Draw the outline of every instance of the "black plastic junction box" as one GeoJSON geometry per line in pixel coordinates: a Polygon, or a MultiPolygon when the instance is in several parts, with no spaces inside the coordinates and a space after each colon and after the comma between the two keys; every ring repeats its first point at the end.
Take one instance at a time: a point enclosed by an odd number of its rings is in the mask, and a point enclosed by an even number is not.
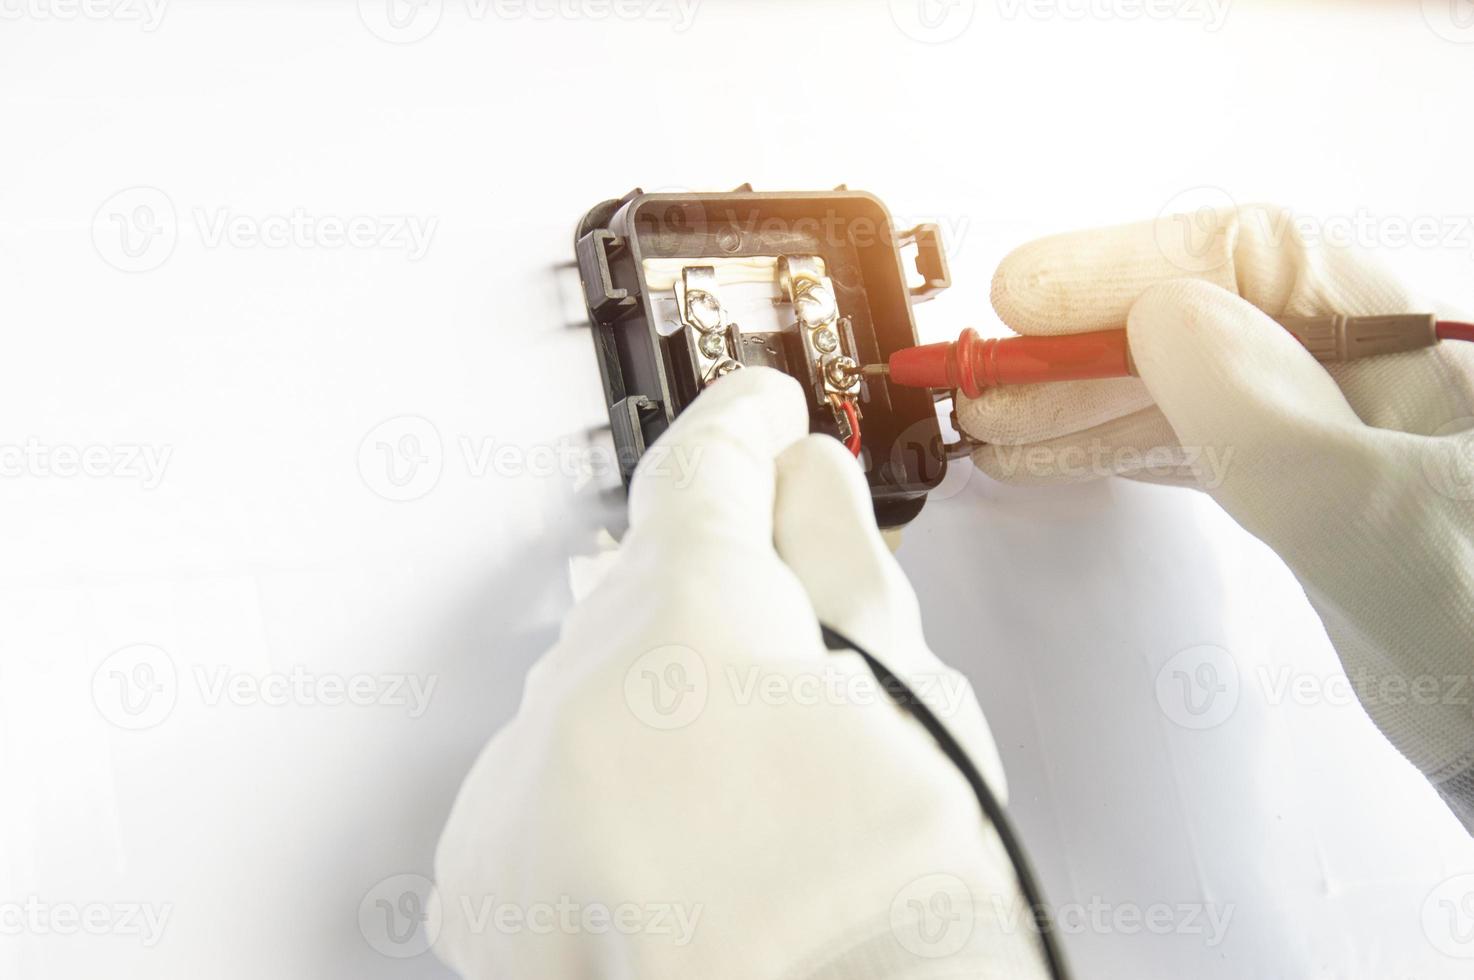
{"type": "MultiPolygon", "coordinates": [[[[832,284],[845,352],[860,364],[881,362],[892,352],[918,343],[912,305],[933,297],[950,283],[938,227],[928,224],[896,233],[885,205],[871,194],[853,191],[757,193],[747,185],[728,193],[644,193],[638,189],[589,209],[576,229],[575,250],[622,475],[627,484],[641,455],[701,391],[703,362],[668,311],[674,307],[669,283],[655,281],[684,265],[703,267],[742,260],[757,264],[786,257],[817,257],[832,284]],[[919,283],[909,283],[904,252],[912,247],[919,283]]],[[[930,392],[890,385],[883,378],[866,377],[854,399],[862,417],[861,459],[880,526],[896,528],[912,520],[946,473],[947,455],[930,392]]],[[[763,365],[787,371],[811,391],[811,431],[836,433],[836,419],[806,357],[797,322],[774,282],[771,300],[775,318],[765,331],[733,325],[730,355],[743,365],[763,365]]]]}

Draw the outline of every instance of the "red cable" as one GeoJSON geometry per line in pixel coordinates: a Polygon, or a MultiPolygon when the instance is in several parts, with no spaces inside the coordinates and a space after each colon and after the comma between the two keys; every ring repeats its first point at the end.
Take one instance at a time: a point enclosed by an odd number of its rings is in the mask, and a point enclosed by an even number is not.
{"type": "Polygon", "coordinates": [[[842,403],[842,408],[850,425],[850,436],[845,442],[846,447],[858,458],[861,453],[861,435],[858,411],[852,399],[845,399],[842,403]]]}
{"type": "Polygon", "coordinates": [[[1456,340],[1474,342],[1474,324],[1452,321],[1439,321],[1436,326],[1437,337],[1441,340],[1456,340]]]}

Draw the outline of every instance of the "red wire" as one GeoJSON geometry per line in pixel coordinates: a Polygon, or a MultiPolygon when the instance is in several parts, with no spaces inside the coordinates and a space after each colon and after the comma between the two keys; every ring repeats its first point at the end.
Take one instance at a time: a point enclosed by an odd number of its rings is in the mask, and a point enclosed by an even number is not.
{"type": "Polygon", "coordinates": [[[1436,333],[1439,340],[1457,340],[1474,342],[1474,324],[1452,321],[1439,321],[1436,326],[1436,333]]]}
{"type": "Polygon", "coordinates": [[[846,447],[851,451],[854,456],[859,457],[861,453],[861,436],[859,416],[856,406],[851,399],[845,399],[841,404],[850,426],[850,436],[845,442],[846,447]]]}

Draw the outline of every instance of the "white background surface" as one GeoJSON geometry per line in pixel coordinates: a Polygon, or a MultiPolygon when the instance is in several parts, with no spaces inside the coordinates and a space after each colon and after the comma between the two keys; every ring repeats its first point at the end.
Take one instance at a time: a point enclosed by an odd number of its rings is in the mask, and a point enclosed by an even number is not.
{"type": "MultiPolygon", "coordinates": [[[[691,21],[598,19],[587,2],[568,17],[505,16],[469,0],[433,1],[407,29],[417,43],[388,44],[379,3],[171,3],[150,30],[126,4],[97,16],[60,5],[7,0],[0,26],[0,324],[0,444],[104,449],[90,477],[8,454],[0,513],[0,903],[107,909],[111,934],[66,936],[8,925],[0,935],[0,974],[24,978],[440,976],[433,957],[386,958],[359,929],[359,902],[388,875],[428,872],[436,833],[469,760],[518,701],[520,679],[571,603],[566,562],[619,514],[620,499],[572,473],[505,475],[550,447],[582,447],[604,416],[591,346],[566,275],[572,225],[589,205],[635,187],[814,189],[844,182],[879,194],[902,220],[938,219],[949,233],[954,289],[921,312],[923,334],[940,340],[967,322],[997,328],[986,301],[991,267],[1006,250],[1036,234],[1153,216],[1194,187],[1372,222],[1374,244],[1467,298],[1471,262],[1468,104],[1474,36],[1440,4],[1157,6],[1128,3],[954,3],[934,31],[917,30],[912,3],[701,3],[691,21]],[[213,231],[225,215],[247,230],[299,212],[313,219],[434,222],[427,253],[332,244],[330,229],[277,247],[213,231]],[[391,703],[395,676],[435,684],[428,705],[265,704],[248,691],[215,697],[216,681],[297,673],[323,683],[363,675],[391,703]],[[408,434],[427,461],[404,489],[390,484],[379,442],[398,452],[408,434]],[[1399,247],[1389,225],[1431,215],[1449,247],[1399,247]],[[127,931],[118,910],[135,902],[169,915],[158,943],[127,931]],[[167,232],[127,259],[117,223],[147,219],[167,232]],[[169,456],[156,486],[117,461],[134,449],[169,456]],[[139,665],[155,668],[155,699],[119,701],[139,665]]],[[[1114,928],[1076,930],[1067,944],[1080,977],[1467,977],[1474,917],[1454,876],[1474,872],[1474,846],[1354,705],[1275,703],[1272,678],[1335,676],[1335,660],[1296,585],[1276,559],[1198,495],[1114,481],[1058,490],[1008,489],[976,476],[951,484],[909,532],[900,554],[922,597],[933,647],[973,676],[1008,766],[1017,819],[1054,903],[1207,904],[1233,917],[1224,942],[1114,928]],[[1223,649],[1238,692],[1222,725],[1192,731],[1156,685],[1174,655],[1209,644],[1223,649]]]]}

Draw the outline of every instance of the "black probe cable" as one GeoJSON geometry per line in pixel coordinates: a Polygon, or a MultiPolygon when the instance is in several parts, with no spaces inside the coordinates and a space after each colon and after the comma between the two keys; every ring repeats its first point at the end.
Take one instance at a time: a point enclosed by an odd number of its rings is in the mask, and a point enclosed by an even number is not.
{"type": "Polygon", "coordinates": [[[1056,980],[1069,980],[1069,974],[1035,876],[1010,821],[996,797],[966,752],[925,703],[897,676],[862,647],[838,631],[821,623],[820,627],[826,647],[833,651],[849,649],[860,655],[890,698],[910,713],[933,738],[946,756],[960,771],[971,787],[985,816],[996,830],[1011,861],[1022,893],[1030,909],[1052,977],[1056,980]]]}

